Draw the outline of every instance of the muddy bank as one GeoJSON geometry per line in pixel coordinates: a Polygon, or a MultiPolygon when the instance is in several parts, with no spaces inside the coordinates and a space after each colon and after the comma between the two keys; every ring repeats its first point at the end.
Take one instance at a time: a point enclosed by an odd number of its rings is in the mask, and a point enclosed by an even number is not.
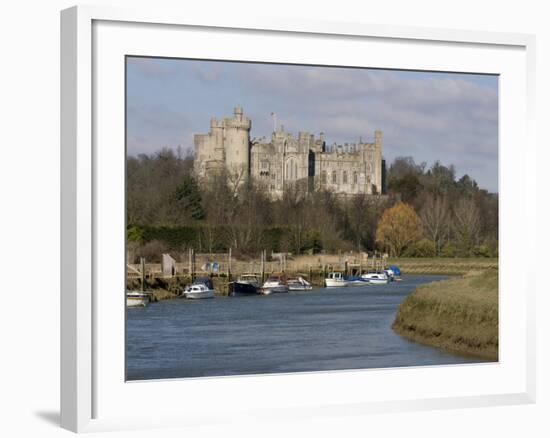
{"type": "Polygon", "coordinates": [[[498,361],[498,269],[472,272],[461,277],[435,282],[420,286],[402,301],[398,309],[392,328],[399,334],[411,340],[449,350],[455,352],[483,357],[493,361],[498,361]]]}

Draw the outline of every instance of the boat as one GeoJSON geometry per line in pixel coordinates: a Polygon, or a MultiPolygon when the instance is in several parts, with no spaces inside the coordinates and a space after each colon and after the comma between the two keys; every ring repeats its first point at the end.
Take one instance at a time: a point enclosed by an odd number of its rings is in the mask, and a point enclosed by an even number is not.
{"type": "Polygon", "coordinates": [[[312,285],[302,277],[300,276],[299,276],[295,278],[288,279],[287,284],[288,282],[288,287],[290,291],[299,291],[312,290],[312,285]]]}
{"type": "Polygon", "coordinates": [[[144,292],[136,291],[126,291],[126,303],[127,307],[145,307],[149,302],[149,294],[144,292]]]}
{"type": "Polygon", "coordinates": [[[239,277],[237,281],[231,282],[228,285],[228,296],[237,296],[254,295],[259,293],[260,285],[260,281],[258,276],[254,274],[244,274],[239,277]]]}
{"type": "Polygon", "coordinates": [[[188,299],[199,299],[214,298],[215,292],[214,290],[209,288],[206,284],[200,282],[194,283],[186,288],[183,293],[183,296],[188,299]]]}
{"type": "Polygon", "coordinates": [[[387,284],[389,280],[388,275],[384,272],[374,272],[370,273],[364,274],[361,277],[365,280],[374,285],[377,284],[387,284]]]}
{"type": "Polygon", "coordinates": [[[331,272],[325,280],[325,286],[328,287],[343,287],[348,286],[348,282],[344,277],[344,275],[340,272],[331,272]]]}
{"type": "Polygon", "coordinates": [[[264,295],[268,295],[274,293],[286,293],[289,291],[289,287],[287,283],[286,277],[282,274],[271,274],[267,281],[263,285],[261,290],[264,295]]]}
{"type": "Polygon", "coordinates": [[[360,276],[349,276],[344,278],[347,282],[349,287],[350,286],[364,286],[369,284],[369,280],[364,279],[360,276]]]}
{"type": "Polygon", "coordinates": [[[399,268],[395,265],[390,265],[385,271],[388,276],[390,281],[401,281],[401,272],[399,268]]]}

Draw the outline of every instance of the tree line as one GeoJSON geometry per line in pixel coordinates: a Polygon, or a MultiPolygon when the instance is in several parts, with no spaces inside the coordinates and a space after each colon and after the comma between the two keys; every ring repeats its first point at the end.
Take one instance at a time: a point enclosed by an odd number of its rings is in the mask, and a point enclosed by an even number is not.
{"type": "Polygon", "coordinates": [[[127,161],[127,206],[128,242],[139,254],[153,256],[164,251],[185,251],[188,246],[204,252],[226,251],[229,247],[238,255],[254,255],[263,250],[296,254],[347,251],[386,251],[396,256],[426,257],[439,256],[453,257],[496,256],[498,252],[498,196],[480,188],[467,174],[457,180],[453,166],[445,166],[438,162],[429,167],[424,163],[418,164],[410,157],[396,158],[387,171],[387,196],[360,195],[345,197],[326,191],[307,192],[308,182],[288,186],[281,199],[272,199],[251,179],[237,186],[223,173],[217,174],[209,184],[198,182],[193,175],[193,157],[166,148],[152,155],[128,156],[127,161]]]}

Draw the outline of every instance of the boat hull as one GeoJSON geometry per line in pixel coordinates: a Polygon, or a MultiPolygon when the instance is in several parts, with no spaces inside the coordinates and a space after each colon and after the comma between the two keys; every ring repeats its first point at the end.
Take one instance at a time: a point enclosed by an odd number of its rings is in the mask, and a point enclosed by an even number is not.
{"type": "Polygon", "coordinates": [[[389,280],[388,276],[384,274],[366,274],[362,276],[363,281],[368,281],[369,284],[375,285],[379,285],[388,284],[389,280]]]}
{"type": "Polygon", "coordinates": [[[290,292],[291,291],[305,291],[312,290],[312,286],[302,285],[298,284],[292,285],[289,284],[288,288],[290,292]]]}
{"type": "Polygon", "coordinates": [[[348,286],[362,286],[369,285],[369,282],[364,280],[353,280],[348,282],[348,286]]]}
{"type": "Polygon", "coordinates": [[[378,285],[388,284],[388,279],[370,279],[369,282],[369,284],[378,285]]]}
{"type": "Polygon", "coordinates": [[[325,279],[325,283],[326,287],[346,287],[348,286],[348,282],[345,280],[325,279]]]}
{"type": "Polygon", "coordinates": [[[126,306],[129,307],[145,307],[149,302],[149,297],[146,295],[127,295],[126,300],[126,306]]]}
{"type": "Polygon", "coordinates": [[[280,286],[267,287],[263,287],[262,290],[262,294],[267,295],[273,294],[276,293],[288,293],[289,291],[289,287],[285,285],[278,285],[280,286]]]}
{"type": "Polygon", "coordinates": [[[185,298],[190,299],[201,299],[214,298],[214,294],[215,295],[213,290],[208,290],[210,291],[190,291],[185,293],[185,298]]]}
{"type": "Polygon", "coordinates": [[[254,285],[249,283],[234,282],[229,284],[228,289],[228,296],[241,296],[254,295],[258,294],[258,287],[254,285]]]}

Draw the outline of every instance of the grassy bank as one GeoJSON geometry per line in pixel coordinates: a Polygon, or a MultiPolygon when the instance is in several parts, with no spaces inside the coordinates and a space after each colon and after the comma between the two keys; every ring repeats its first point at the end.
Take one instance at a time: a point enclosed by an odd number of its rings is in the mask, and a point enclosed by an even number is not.
{"type": "Polygon", "coordinates": [[[399,334],[411,340],[457,352],[475,355],[492,360],[498,360],[498,269],[472,272],[458,278],[435,282],[420,286],[401,302],[392,327],[399,334]]]}
{"type": "Polygon", "coordinates": [[[462,275],[474,271],[482,271],[498,269],[498,258],[441,258],[395,258],[389,260],[389,264],[394,264],[398,266],[404,274],[430,274],[453,275],[462,275]]]}

